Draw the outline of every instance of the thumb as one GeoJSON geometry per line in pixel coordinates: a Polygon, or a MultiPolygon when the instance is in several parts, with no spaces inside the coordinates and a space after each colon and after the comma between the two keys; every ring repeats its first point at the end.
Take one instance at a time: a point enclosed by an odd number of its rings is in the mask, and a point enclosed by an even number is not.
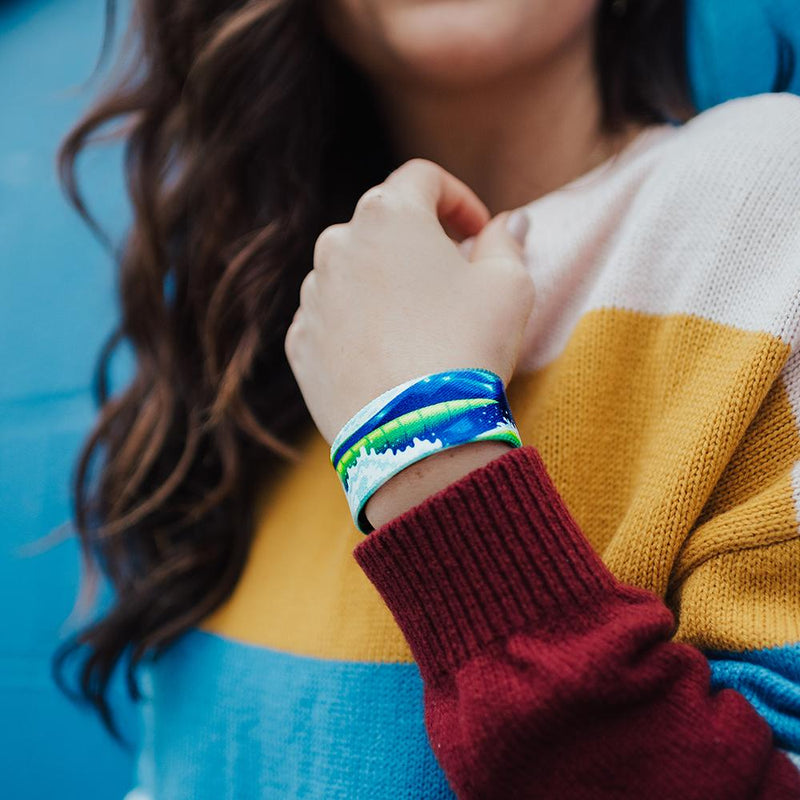
{"type": "Polygon", "coordinates": [[[469,250],[469,261],[473,262],[488,258],[511,258],[517,261],[522,259],[524,243],[529,225],[528,215],[522,209],[511,212],[503,212],[494,217],[480,232],[469,250]]]}

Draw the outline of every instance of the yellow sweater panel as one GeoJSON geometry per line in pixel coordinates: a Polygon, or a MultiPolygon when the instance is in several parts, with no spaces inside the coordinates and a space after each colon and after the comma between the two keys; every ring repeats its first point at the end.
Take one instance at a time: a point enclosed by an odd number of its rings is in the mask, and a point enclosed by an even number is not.
{"type": "MultiPolygon", "coordinates": [[[[691,315],[657,315],[603,307],[584,314],[573,331],[564,351],[542,370],[514,376],[506,391],[524,443],[538,447],[555,483],[591,544],[620,581],[649,589],[664,598],[677,617],[676,639],[704,648],[744,649],[800,642],[800,541],[791,470],[800,459],[800,433],[780,378],[790,347],[774,335],[737,329],[691,315]]],[[[350,555],[361,536],[353,524],[324,440],[313,430],[307,439],[303,463],[285,467],[260,493],[254,546],[242,578],[229,601],[206,621],[204,628],[229,637],[304,655],[359,661],[411,661],[409,649],[380,598],[350,555]]]]}

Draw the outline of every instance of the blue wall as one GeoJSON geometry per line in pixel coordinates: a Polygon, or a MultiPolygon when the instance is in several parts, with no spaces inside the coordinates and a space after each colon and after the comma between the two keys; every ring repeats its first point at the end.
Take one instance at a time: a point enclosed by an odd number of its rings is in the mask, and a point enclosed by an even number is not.
{"type": "MultiPolygon", "coordinates": [[[[90,76],[102,37],[102,0],[20,1],[0,4],[0,510],[0,795],[17,800],[60,798],[120,798],[130,786],[132,758],[107,737],[90,713],[74,707],[57,692],[49,676],[49,657],[74,601],[79,563],[74,541],[65,541],[34,555],[27,547],[69,518],[68,479],[74,454],[93,415],[88,389],[94,356],[114,317],[112,262],[57,193],[53,162],[57,141],[87,102],[90,92],[77,93],[76,87],[90,76]]],[[[108,149],[84,159],[92,204],[102,210],[103,221],[120,231],[127,216],[117,168],[119,153],[108,149]]]]}
{"type": "MultiPolygon", "coordinates": [[[[776,45],[776,33],[780,34],[793,44],[800,57],[800,0],[687,0],[688,16],[688,57],[696,105],[703,109],[732,98],[770,91],[778,68],[779,49],[776,45]]],[[[799,61],[789,90],[800,94],[800,62],[799,61]]]]}

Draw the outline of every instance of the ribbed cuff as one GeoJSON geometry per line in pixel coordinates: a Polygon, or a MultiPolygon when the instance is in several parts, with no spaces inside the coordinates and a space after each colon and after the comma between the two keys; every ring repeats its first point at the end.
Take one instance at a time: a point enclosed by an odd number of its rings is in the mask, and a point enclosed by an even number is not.
{"type": "Polygon", "coordinates": [[[632,589],[619,583],[599,558],[567,510],[535,448],[528,446],[513,449],[470,473],[379,528],[355,548],[354,557],[385,600],[401,628],[424,676],[446,673],[481,652],[487,645],[516,631],[537,627],[555,634],[567,624],[574,629],[582,617],[595,619],[598,611],[632,589]]]}

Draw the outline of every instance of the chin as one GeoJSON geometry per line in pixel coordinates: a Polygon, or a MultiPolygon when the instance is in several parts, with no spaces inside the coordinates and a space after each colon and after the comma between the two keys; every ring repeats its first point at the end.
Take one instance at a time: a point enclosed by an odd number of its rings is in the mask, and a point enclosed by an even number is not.
{"type": "Polygon", "coordinates": [[[593,14],[599,0],[323,0],[323,17],[331,38],[353,61],[375,77],[447,85],[472,84],[493,79],[515,68],[522,68],[547,59],[593,24],[593,14]]]}
{"type": "Polygon", "coordinates": [[[400,75],[445,83],[473,82],[482,78],[489,79],[496,73],[502,73],[531,49],[522,40],[534,37],[520,33],[515,14],[501,14],[501,7],[516,4],[505,0],[438,0],[438,2],[399,2],[397,10],[386,19],[384,52],[388,66],[400,75]]]}

